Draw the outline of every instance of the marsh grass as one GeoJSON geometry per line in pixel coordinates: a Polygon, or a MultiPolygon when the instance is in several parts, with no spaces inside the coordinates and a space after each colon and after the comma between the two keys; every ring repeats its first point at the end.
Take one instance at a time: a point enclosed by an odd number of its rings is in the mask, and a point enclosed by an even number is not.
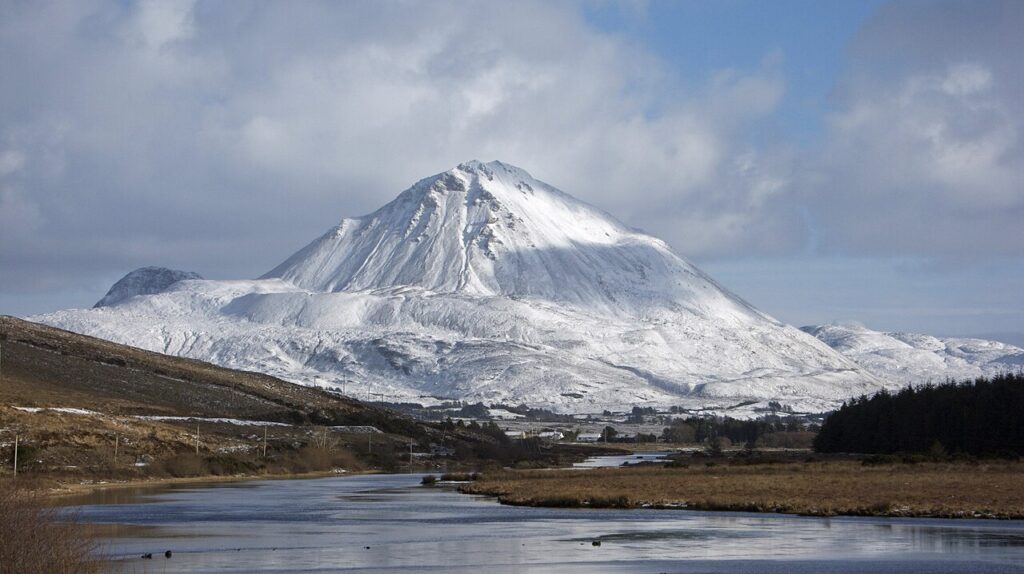
{"type": "Polygon", "coordinates": [[[480,476],[480,474],[475,472],[449,472],[441,475],[440,479],[441,481],[456,482],[468,482],[477,480],[480,476]]]}
{"type": "Polygon", "coordinates": [[[90,574],[103,571],[105,564],[96,556],[99,546],[96,538],[72,516],[47,505],[40,491],[20,479],[0,481],[0,571],[4,574],[90,574]]]}
{"type": "Polygon", "coordinates": [[[661,468],[651,467],[601,469],[565,472],[509,471],[486,474],[459,489],[463,492],[496,496],[502,503],[532,506],[625,508],[654,507],[789,513],[825,516],[836,515],[1024,518],[1024,464],[1017,462],[993,462],[982,464],[934,463],[867,465],[852,460],[840,461],[705,466],[697,463],[688,467],[661,468]]]}

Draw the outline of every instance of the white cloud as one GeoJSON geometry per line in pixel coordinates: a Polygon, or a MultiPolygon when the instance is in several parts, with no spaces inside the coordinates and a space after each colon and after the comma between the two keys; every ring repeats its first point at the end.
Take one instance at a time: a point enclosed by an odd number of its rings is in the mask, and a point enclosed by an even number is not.
{"type": "Polygon", "coordinates": [[[0,177],[6,176],[14,173],[18,171],[25,165],[26,159],[26,155],[18,150],[0,150],[0,177]]]}
{"type": "Polygon", "coordinates": [[[944,256],[983,253],[1021,253],[1024,93],[1017,54],[1023,53],[1021,2],[902,3],[881,8],[852,43],[821,150],[750,137],[774,115],[786,94],[785,63],[780,53],[769,53],[757,69],[723,69],[705,79],[684,78],[641,46],[592,28],[575,3],[393,2],[82,2],[18,3],[0,5],[0,184],[6,221],[20,212],[28,224],[6,226],[0,248],[0,292],[79,282],[86,276],[114,277],[139,264],[174,265],[214,277],[257,276],[339,219],[372,211],[419,178],[472,158],[506,160],[671,242],[682,253],[698,257],[792,253],[806,248],[809,220],[815,240],[829,253],[944,256]]]}
{"type": "Polygon", "coordinates": [[[42,160],[18,166],[20,198],[34,206],[34,223],[0,247],[0,262],[7,268],[0,289],[71,278],[82,267],[109,274],[142,264],[175,264],[213,276],[258,275],[340,218],[374,210],[416,180],[469,159],[500,159],[523,166],[538,176],[670,240],[688,254],[719,253],[761,245],[758,220],[770,219],[783,169],[766,165],[766,152],[743,143],[747,128],[771,114],[785,90],[778,65],[768,61],[761,70],[723,70],[697,91],[687,90],[667,66],[642,48],[589,27],[578,5],[566,3],[284,3],[150,2],[25,4],[6,8],[0,28],[0,140],[42,160]],[[17,271],[30,256],[35,263],[17,271]]]}
{"type": "Polygon", "coordinates": [[[823,157],[809,156],[820,176],[808,184],[826,248],[832,252],[882,255],[897,254],[945,257],[1020,255],[1024,250],[1024,234],[1020,233],[1020,219],[1024,211],[1024,93],[1019,55],[1022,46],[1019,30],[1024,28],[1024,13],[1019,3],[987,2],[948,2],[939,4],[899,3],[884,7],[859,34],[851,49],[849,66],[837,92],[837,108],[829,119],[828,145],[823,157]]]}
{"type": "Polygon", "coordinates": [[[982,65],[967,63],[951,65],[941,83],[941,90],[952,96],[963,97],[981,93],[988,93],[992,87],[992,71],[982,65]]]}
{"type": "Polygon", "coordinates": [[[140,0],[137,5],[130,23],[129,32],[130,38],[148,49],[157,50],[172,42],[186,39],[191,36],[194,30],[192,16],[194,0],[140,0]]]}

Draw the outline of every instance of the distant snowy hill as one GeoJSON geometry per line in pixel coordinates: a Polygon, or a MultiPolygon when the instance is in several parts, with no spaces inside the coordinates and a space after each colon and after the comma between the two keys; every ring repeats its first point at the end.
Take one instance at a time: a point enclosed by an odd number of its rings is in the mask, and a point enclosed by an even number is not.
{"type": "Polygon", "coordinates": [[[804,331],[816,337],[858,364],[883,381],[901,384],[941,383],[948,379],[959,380],[993,375],[1010,371],[1015,372],[1024,365],[1024,349],[1001,342],[974,338],[942,338],[919,334],[878,332],[859,326],[826,325],[803,327],[804,331]]]}
{"type": "Polygon", "coordinates": [[[179,281],[155,294],[130,298],[98,309],[62,311],[32,318],[51,325],[167,353],[203,359],[226,366],[261,371],[296,382],[342,387],[355,396],[427,403],[443,399],[531,404],[574,413],[642,405],[727,406],[780,399],[799,409],[820,410],[883,386],[874,377],[815,338],[767,316],[721,287],[660,240],[628,228],[606,214],[506,164],[471,162],[420,181],[373,214],[345,220],[256,281],[179,281]]]}
{"type": "Polygon", "coordinates": [[[93,307],[101,307],[113,305],[134,296],[155,294],[163,291],[175,283],[182,280],[203,279],[198,273],[168,269],[160,267],[144,267],[131,272],[115,283],[103,298],[96,303],[93,307]]]}

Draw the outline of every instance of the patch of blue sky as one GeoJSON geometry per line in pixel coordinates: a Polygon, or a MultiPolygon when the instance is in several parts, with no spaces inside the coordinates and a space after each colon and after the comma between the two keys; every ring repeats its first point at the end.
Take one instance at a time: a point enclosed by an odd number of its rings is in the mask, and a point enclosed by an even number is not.
{"type": "Polygon", "coordinates": [[[773,118],[773,129],[781,130],[788,141],[812,146],[821,140],[829,97],[843,68],[844,54],[850,40],[882,0],[761,0],[692,0],[687,1],[654,1],[647,3],[586,3],[585,10],[588,21],[599,29],[622,36],[656,54],[677,74],[682,86],[696,89],[714,75],[727,70],[750,72],[769,66],[778,66],[786,83],[786,91],[773,118]]]}

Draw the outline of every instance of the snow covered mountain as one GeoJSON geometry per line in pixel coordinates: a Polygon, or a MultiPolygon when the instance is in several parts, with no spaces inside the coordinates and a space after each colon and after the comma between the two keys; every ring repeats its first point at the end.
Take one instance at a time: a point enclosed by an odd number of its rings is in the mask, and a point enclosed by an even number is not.
{"type": "Polygon", "coordinates": [[[131,297],[158,293],[163,291],[178,281],[203,278],[197,273],[169,269],[160,267],[144,267],[131,272],[115,283],[103,298],[96,303],[93,307],[101,307],[113,305],[131,297]]]}
{"type": "Polygon", "coordinates": [[[803,326],[804,331],[816,337],[858,364],[883,381],[904,385],[930,382],[941,383],[947,379],[962,380],[1014,371],[1024,367],[1024,349],[1001,342],[974,338],[942,338],[919,334],[879,332],[855,325],[803,326]]]}
{"type": "Polygon", "coordinates": [[[62,311],[33,318],[51,325],[167,353],[203,359],[226,366],[261,371],[300,383],[332,385],[360,397],[427,403],[442,399],[531,404],[571,412],[591,412],[634,405],[697,405],[725,407],[742,402],[781,400],[802,408],[821,410],[846,398],[882,388],[878,380],[813,337],[768,317],[722,287],[657,239],[628,228],[609,216],[507,164],[471,162],[420,181],[373,214],[345,220],[256,281],[183,280],[151,295],[132,297],[98,309],[62,311]]]}

